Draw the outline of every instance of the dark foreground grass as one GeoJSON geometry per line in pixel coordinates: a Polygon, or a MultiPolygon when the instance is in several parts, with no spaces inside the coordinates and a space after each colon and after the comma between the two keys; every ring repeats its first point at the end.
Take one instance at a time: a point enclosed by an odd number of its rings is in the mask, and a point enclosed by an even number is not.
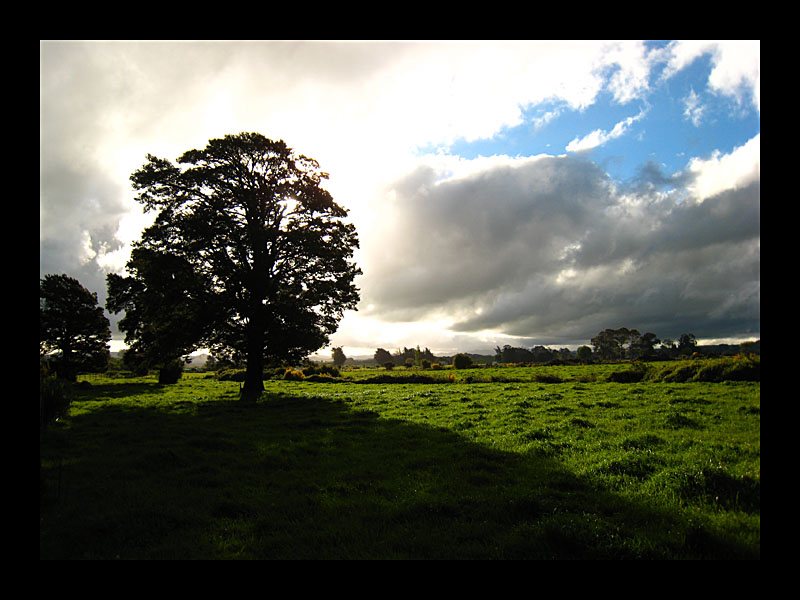
{"type": "Polygon", "coordinates": [[[81,390],[68,418],[56,424],[41,440],[42,496],[40,515],[40,558],[51,559],[760,559],[760,385],[756,383],[574,383],[334,384],[281,381],[268,383],[263,401],[248,405],[237,402],[238,384],[187,376],[175,385],[161,386],[150,380],[93,379],[92,388],[81,390]]]}

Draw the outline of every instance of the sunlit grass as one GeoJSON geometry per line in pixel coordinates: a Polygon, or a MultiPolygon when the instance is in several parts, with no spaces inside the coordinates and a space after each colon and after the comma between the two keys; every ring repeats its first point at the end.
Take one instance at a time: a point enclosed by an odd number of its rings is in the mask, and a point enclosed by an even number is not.
{"type": "Polygon", "coordinates": [[[560,367],[561,384],[531,382],[531,370],[508,368],[509,381],[436,384],[369,384],[345,382],[265,381],[266,396],[254,406],[237,402],[239,385],[188,374],[176,385],[160,386],[150,379],[116,380],[94,377],[90,389],[82,390],[67,419],[59,422],[41,441],[45,489],[40,516],[40,557],[45,558],[336,558],[345,559],[484,558],[760,558],[760,383],[617,383],[589,381],[585,373],[560,367]]]}

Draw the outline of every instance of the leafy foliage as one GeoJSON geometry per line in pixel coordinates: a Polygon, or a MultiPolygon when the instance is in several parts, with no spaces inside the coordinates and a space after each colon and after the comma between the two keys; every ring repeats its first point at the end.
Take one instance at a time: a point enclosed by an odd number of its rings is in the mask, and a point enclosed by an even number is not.
{"type": "Polygon", "coordinates": [[[727,357],[711,360],[701,360],[685,361],[666,365],[662,367],[650,367],[647,379],[651,381],[674,382],[760,381],[760,355],[740,355],[733,357],[727,357]]]}
{"type": "Polygon", "coordinates": [[[346,360],[346,357],[342,348],[343,347],[334,347],[332,350],[332,359],[334,363],[338,368],[344,365],[346,360]]]}
{"type": "Polygon", "coordinates": [[[473,362],[471,357],[466,354],[460,353],[453,356],[453,364],[454,368],[459,369],[466,369],[472,366],[473,362]]]}
{"type": "Polygon", "coordinates": [[[59,377],[74,381],[79,370],[92,371],[102,371],[107,367],[109,356],[109,343],[111,336],[109,322],[103,312],[103,308],[97,305],[97,294],[86,289],[74,278],[63,275],[46,275],[40,282],[40,357],[49,357],[59,377]]]}
{"type": "Polygon", "coordinates": [[[158,380],[160,384],[174,384],[183,376],[183,361],[176,359],[167,363],[160,368],[159,373],[158,380]]]}
{"type": "Polygon", "coordinates": [[[39,384],[40,408],[40,431],[53,423],[58,419],[66,415],[74,396],[71,385],[63,380],[56,377],[48,371],[46,365],[40,367],[39,384]]]}
{"type": "Polygon", "coordinates": [[[247,374],[244,397],[253,398],[260,394],[263,365],[270,362],[296,363],[328,343],[346,309],[355,309],[360,294],[352,281],[360,273],[351,260],[358,241],[354,226],[344,220],[348,213],[320,185],[328,176],[315,160],[296,153],[282,141],[272,141],[258,133],[243,133],[209,141],[205,149],[187,151],[177,160],[180,166],[148,154],[148,162],[130,177],[146,210],[159,210],[154,224],[145,231],[137,248],[148,264],[172,260],[184,278],[148,279],[134,263],[138,281],[159,293],[178,296],[191,287],[188,316],[175,309],[158,316],[146,310],[152,297],[142,296],[141,285],[133,297],[133,308],[143,306],[142,316],[134,329],[143,332],[138,324],[167,331],[189,324],[175,343],[183,349],[203,345],[220,357],[246,358],[247,374]]]}
{"type": "Polygon", "coordinates": [[[175,361],[193,351],[207,332],[202,329],[210,324],[209,314],[213,306],[213,298],[207,293],[208,285],[184,257],[140,244],[134,248],[126,268],[129,274],[126,278],[111,272],[107,277],[108,296],[105,306],[113,313],[126,313],[119,323],[120,330],[126,333],[125,340],[129,347],[126,357],[129,366],[138,370],[157,368],[163,371],[164,382],[175,381],[175,361]]]}

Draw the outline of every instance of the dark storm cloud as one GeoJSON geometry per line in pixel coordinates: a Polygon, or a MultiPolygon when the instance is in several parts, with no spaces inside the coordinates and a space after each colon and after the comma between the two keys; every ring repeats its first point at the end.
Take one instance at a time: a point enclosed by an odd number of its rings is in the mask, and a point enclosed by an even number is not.
{"type": "Polygon", "coordinates": [[[519,167],[501,167],[463,179],[437,183],[434,171],[423,167],[395,186],[398,219],[389,225],[392,229],[386,242],[385,269],[373,276],[376,303],[389,309],[414,311],[448,302],[470,301],[474,298],[524,284],[532,274],[545,272],[567,245],[588,230],[593,220],[610,201],[604,173],[592,164],[570,159],[545,158],[519,167]]]}
{"type": "Polygon", "coordinates": [[[545,157],[518,165],[494,168],[465,178],[436,182],[434,171],[422,168],[396,183],[394,201],[398,216],[389,232],[383,232],[386,252],[380,270],[365,282],[365,293],[385,318],[422,319],[424,314],[444,313],[457,317],[454,331],[473,332],[490,329],[530,339],[579,340],[583,343],[606,327],[629,326],[667,337],[689,332],[708,337],[726,337],[758,332],[760,316],[760,182],[718,194],[699,203],[679,190],[660,194],[656,186],[622,189],[593,163],[566,157],[545,157]]]}

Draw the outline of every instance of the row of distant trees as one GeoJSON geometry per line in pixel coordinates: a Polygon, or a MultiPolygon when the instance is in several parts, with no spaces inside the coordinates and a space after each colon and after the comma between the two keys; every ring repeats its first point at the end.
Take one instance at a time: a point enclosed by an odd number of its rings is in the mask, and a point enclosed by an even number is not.
{"type": "MultiPolygon", "coordinates": [[[[110,359],[109,343],[111,336],[109,323],[97,301],[97,295],[83,287],[77,280],[66,275],[46,275],[40,282],[40,356],[49,360],[51,367],[63,379],[74,380],[78,372],[100,372],[110,369],[122,369],[147,372],[149,362],[141,360],[135,349],[125,352],[122,359],[110,359]]],[[[544,363],[556,360],[585,362],[595,360],[648,360],[671,359],[694,354],[698,347],[696,336],[691,333],[681,334],[677,340],[661,339],[649,332],[642,334],[637,330],[622,327],[615,329],[605,329],[591,339],[591,347],[585,344],[574,351],[567,348],[553,349],[540,345],[529,349],[507,345],[495,348],[494,360],[499,363],[544,363]]],[[[451,357],[436,357],[427,347],[423,349],[417,346],[392,353],[383,348],[376,348],[373,359],[377,365],[416,366],[449,361],[451,357]]],[[[183,362],[177,359],[159,367],[159,378],[167,382],[183,369],[183,362]]],[[[213,369],[217,366],[233,366],[229,359],[211,356],[205,364],[205,369],[213,369]]],[[[347,359],[342,347],[333,347],[332,360],[337,367],[343,366],[347,359]]],[[[744,353],[760,353],[760,342],[743,342],[737,349],[744,353]]]]}
{"type": "Polygon", "coordinates": [[[384,365],[390,363],[396,366],[404,365],[409,366],[421,366],[423,362],[434,363],[438,360],[427,347],[423,350],[418,346],[411,349],[404,347],[402,351],[398,350],[393,354],[382,348],[377,348],[373,358],[377,365],[384,365]]]}
{"type": "MultiPolygon", "coordinates": [[[[638,330],[621,327],[616,329],[609,328],[600,332],[590,340],[591,346],[583,345],[574,350],[564,347],[555,349],[540,345],[529,348],[507,345],[495,347],[492,359],[498,363],[545,363],[553,361],[573,361],[586,362],[599,360],[603,361],[624,360],[666,360],[690,356],[699,350],[696,336],[692,333],[683,333],[675,340],[667,338],[659,339],[654,333],[648,332],[641,334],[638,330]]],[[[422,352],[418,345],[416,349],[404,348],[393,353],[379,347],[374,354],[373,359],[378,366],[390,363],[395,366],[421,366],[423,360],[433,363],[450,361],[452,357],[435,357],[427,347],[422,352]]],[[[760,353],[760,341],[748,341],[736,346],[726,345],[711,347],[715,349],[724,348],[724,352],[760,353]]],[[[340,367],[347,359],[340,348],[334,348],[334,362],[340,367]],[[339,357],[339,362],[335,361],[337,352],[339,357]]]]}
{"type": "Polygon", "coordinates": [[[495,348],[495,361],[505,363],[517,363],[532,362],[541,363],[557,360],[576,360],[583,362],[598,360],[606,361],[621,360],[666,360],[691,356],[699,350],[713,349],[723,349],[729,353],[732,349],[747,354],[760,352],[760,340],[744,342],[737,346],[723,345],[699,348],[696,336],[692,333],[683,333],[675,340],[667,338],[659,339],[654,333],[648,332],[642,334],[636,329],[622,327],[615,329],[608,328],[600,332],[590,340],[590,345],[582,345],[574,352],[565,347],[557,350],[538,345],[531,349],[513,347],[508,345],[495,348]]]}
{"type": "Polygon", "coordinates": [[[655,358],[659,352],[666,357],[671,357],[683,355],[691,355],[697,347],[697,341],[695,335],[691,333],[682,333],[677,342],[670,339],[661,340],[653,333],[649,332],[642,334],[637,330],[621,327],[617,329],[606,329],[592,338],[591,343],[594,349],[593,353],[599,358],[605,360],[623,359],[644,360],[655,358]]]}

